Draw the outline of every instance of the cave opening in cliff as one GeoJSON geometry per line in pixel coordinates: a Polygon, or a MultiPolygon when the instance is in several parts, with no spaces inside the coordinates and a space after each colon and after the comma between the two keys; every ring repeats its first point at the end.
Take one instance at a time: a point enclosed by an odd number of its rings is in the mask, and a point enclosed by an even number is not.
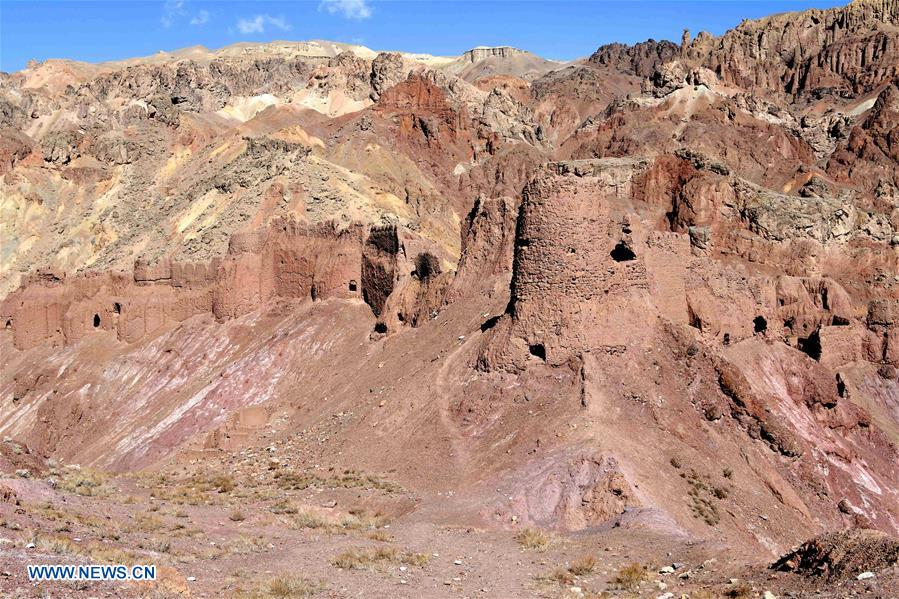
{"type": "Polygon", "coordinates": [[[423,281],[426,281],[435,275],[440,274],[441,270],[438,258],[429,252],[424,252],[417,255],[415,261],[415,270],[413,274],[423,281]]]}
{"type": "Polygon", "coordinates": [[[730,345],[731,338],[729,333],[725,333],[722,340],[723,344],[723,345],[728,346],[730,345]]]}
{"type": "Polygon", "coordinates": [[[121,314],[121,305],[118,301],[113,304],[113,309],[116,314],[121,314]]]}
{"type": "Polygon", "coordinates": [[[11,319],[7,319],[9,320],[6,320],[5,327],[7,329],[11,329],[13,324],[11,319]]]}
{"type": "Polygon", "coordinates": [[[758,334],[766,332],[767,328],[767,320],[763,316],[759,315],[753,321],[754,332],[758,334]]]}
{"type": "Polygon", "coordinates": [[[94,328],[98,328],[100,326],[101,322],[101,318],[99,314],[95,314],[93,318],[93,326],[94,328]]]}
{"type": "Polygon", "coordinates": [[[377,322],[374,328],[375,333],[383,334],[387,333],[387,325],[383,322],[377,322]]]}
{"type": "Polygon", "coordinates": [[[480,329],[483,333],[484,332],[493,328],[501,318],[501,315],[497,315],[488,319],[488,320],[481,324],[480,329]]]}
{"type": "Polygon", "coordinates": [[[822,350],[819,332],[817,329],[807,337],[799,339],[797,345],[798,349],[816,361],[820,359],[822,350]]]}
{"type": "Polygon", "coordinates": [[[629,248],[625,242],[621,241],[618,242],[610,253],[610,255],[616,262],[631,261],[636,259],[636,254],[629,248]]]}
{"type": "Polygon", "coordinates": [[[530,354],[539,358],[544,361],[546,361],[546,352],[544,344],[534,344],[529,346],[530,354]]]}
{"type": "Polygon", "coordinates": [[[357,290],[357,282],[354,280],[350,280],[349,283],[348,287],[350,292],[356,292],[357,290]]]}
{"type": "Polygon", "coordinates": [[[836,379],[837,393],[839,397],[846,398],[847,396],[847,391],[845,382],[839,372],[836,375],[836,379]]]}

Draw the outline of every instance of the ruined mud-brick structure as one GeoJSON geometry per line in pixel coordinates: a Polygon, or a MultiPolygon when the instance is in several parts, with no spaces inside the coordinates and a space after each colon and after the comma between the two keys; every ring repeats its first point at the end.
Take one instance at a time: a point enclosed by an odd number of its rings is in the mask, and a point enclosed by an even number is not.
{"type": "MultiPolygon", "coordinates": [[[[485,350],[485,365],[517,368],[531,355],[552,364],[561,364],[600,346],[629,342],[630,320],[650,318],[660,310],[656,303],[666,304],[665,282],[647,272],[647,264],[656,264],[658,255],[664,255],[669,266],[676,269],[678,253],[686,254],[690,251],[683,237],[648,231],[631,215],[630,207],[634,181],[648,166],[644,159],[607,159],[550,163],[525,188],[517,226],[511,296],[507,313],[499,323],[485,350]]],[[[683,315],[683,305],[674,308],[683,315]]]]}

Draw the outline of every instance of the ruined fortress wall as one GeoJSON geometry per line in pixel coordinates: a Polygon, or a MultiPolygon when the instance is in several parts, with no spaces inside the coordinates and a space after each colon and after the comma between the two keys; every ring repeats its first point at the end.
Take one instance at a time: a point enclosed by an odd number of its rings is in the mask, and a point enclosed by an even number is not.
{"type": "Polygon", "coordinates": [[[511,321],[497,328],[495,335],[512,337],[487,352],[494,353],[492,360],[519,363],[525,351],[554,364],[562,363],[612,338],[627,326],[614,317],[634,292],[646,297],[649,286],[644,260],[639,254],[645,246],[645,234],[634,229],[629,219],[618,209],[629,201],[633,178],[645,168],[645,161],[625,159],[603,159],[548,164],[526,187],[517,225],[511,294],[507,318],[511,321]]]}
{"type": "Polygon", "coordinates": [[[381,316],[388,298],[394,288],[397,278],[396,262],[400,247],[396,226],[388,226],[373,228],[362,249],[361,272],[361,283],[365,301],[371,306],[376,316],[381,316]]]}
{"type": "Polygon", "coordinates": [[[12,331],[14,347],[26,349],[45,343],[68,344],[96,331],[112,331],[122,341],[133,342],[169,323],[180,322],[199,314],[212,314],[219,321],[238,317],[259,308],[267,300],[275,297],[323,299],[330,297],[362,297],[362,249],[365,232],[360,226],[340,231],[329,225],[310,227],[295,223],[277,222],[263,233],[242,234],[229,245],[229,255],[203,263],[180,262],[166,259],[154,264],[137,261],[132,274],[103,272],[64,278],[34,278],[0,302],[0,314],[5,329],[12,331]]]}

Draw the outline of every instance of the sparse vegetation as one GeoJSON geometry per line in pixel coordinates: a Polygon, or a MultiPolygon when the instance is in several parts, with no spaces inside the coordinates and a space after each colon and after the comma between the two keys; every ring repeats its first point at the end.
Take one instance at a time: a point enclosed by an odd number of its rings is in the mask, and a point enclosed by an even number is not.
{"type": "Polygon", "coordinates": [[[553,571],[550,574],[538,577],[538,581],[548,582],[568,586],[574,584],[575,580],[575,576],[567,569],[562,568],[558,568],[553,571]]]}
{"type": "Polygon", "coordinates": [[[297,512],[291,523],[292,528],[324,529],[329,533],[343,533],[348,531],[367,530],[377,530],[389,522],[387,518],[380,513],[370,514],[363,510],[350,510],[350,513],[341,516],[339,520],[335,520],[327,515],[308,509],[297,512]]]}
{"type": "Polygon", "coordinates": [[[726,486],[712,484],[708,476],[702,475],[692,469],[688,472],[680,474],[686,479],[690,487],[688,494],[690,501],[690,507],[695,517],[700,518],[711,526],[717,525],[720,520],[720,514],[716,502],[727,498],[731,490],[726,486]]]}
{"type": "Polygon", "coordinates": [[[228,493],[234,490],[235,484],[232,478],[227,475],[219,475],[213,477],[209,482],[210,486],[214,488],[219,493],[228,493]]]}
{"type": "Polygon", "coordinates": [[[171,542],[165,538],[153,537],[142,541],[137,545],[142,549],[143,549],[160,553],[168,553],[171,547],[171,542]]]}
{"type": "Polygon", "coordinates": [[[95,542],[88,544],[85,552],[91,559],[99,563],[123,564],[130,565],[136,563],[136,558],[134,554],[103,543],[95,542]]]}
{"type": "Polygon", "coordinates": [[[420,567],[427,566],[430,558],[426,553],[400,552],[395,548],[389,547],[379,547],[372,549],[357,549],[345,551],[334,558],[331,563],[340,568],[349,570],[358,569],[376,570],[390,563],[400,563],[420,567]]]}
{"type": "Polygon", "coordinates": [[[236,522],[243,522],[246,518],[245,514],[239,510],[234,510],[229,516],[229,520],[236,522]]]}
{"type": "Polygon", "coordinates": [[[130,532],[140,532],[147,533],[156,532],[166,528],[166,522],[161,518],[153,514],[148,514],[146,515],[139,515],[134,518],[134,522],[130,528],[130,532]]]}
{"type": "Polygon", "coordinates": [[[377,530],[390,522],[383,514],[379,513],[371,514],[364,510],[356,509],[351,509],[348,515],[342,517],[340,523],[341,527],[347,530],[377,530]]]}
{"type": "Polygon", "coordinates": [[[59,490],[84,496],[92,496],[92,497],[108,495],[110,491],[106,485],[108,478],[105,474],[88,469],[70,467],[66,469],[58,483],[59,490]]]}
{"type": "Polygon", "coordinates": [[[596,558],[591,555],[585,555],[572,562],[567,571],[576,576],[584,576],[588,574],[593,573],[598,563],[596,558]]]}
{"type": "Polygon", "coordinates": [[[330,529],[332,525],[331,521],[321,514],[317,512],[306,510],[297,513],[294,517],[292,521],[293,528],[323,529],[322,528],[330,529]]]}
{"type": "Polygon", "coordinates": [[[279,514],[296,514],[298,511],[296,507],[290,502],[286,500],[281,500],[272,505],[269,509],[272,513],[279,514]]]}
{"type": "Polygon", "coordinates": [[[367,538],[377,541],[384,542],[392,542],[394,538],[385,531],[381,530],[375,530],[367,534],[367,538]]]}
{"type": "Polygon", "coordinates": [[[37,551],[59,555],[70,555],[78,553],[77,548],[69,538],[61,536],[45,537],[38,536],[33,539],[33,542],[37,551]]]}
{"type": "Polygon", "coordinates": [[[154,478],[145,478],[143,486],[151,490],[151,498],[171,501],[177,504],[198,505],[217,503],[227,498],[221,497],[235,492],[237,485],[234,479],[228,475],[215,475],[199,473],[190,475],[174,480],[164,475],[159,475],[154,478]]]}
{"type": "Polygon", "coordinates": [[[314,582],[305,578],[287,575],[289,576],[280,576],[270,581],[267,588],[268,594],[272,597],[280,599],[292,599],[308,597],[319,593],[325,590],[325,586],[319,582],[314,582]]]}
{"type": "Polygon", "coordinates": [[[290,490],[302,490],[312,486],[323,488],[354,488],[379,490],[389,493],[397,493],[403,491],[402,487],[375,475],[363,473],[353,470],[345,470],[340,473],[331,473],[326,477],[322,477],[314,473],[304,472],[278,471],[274,476],[275,482],[281,489],[290,490]]]}
{"type": "Polygon", "coordinates": [[[240,535],[235,538],[220,544],[219,547],[224,555],[231,555],[235,554],[239,555],[243,555],[265,551],[267,543],[263,537],[257,536],[240,535]]]}
{"type": "Polygon", "coordinates": [[[639,587],[641,583],[647,580],[648,576],[648,571],[644,566],[638,563],[633,563],[621,568],[616,575],[613,581],[616,586],[624,590],[632,591],[639,587]]]}
{"type": "Polygon", "coordinates": [[[515,539],[522,548],[530,550],[545,551],[548,547],[550,543],[550,537],[544,532],[536,529],[526,528],[516,534],[515,539]]]}

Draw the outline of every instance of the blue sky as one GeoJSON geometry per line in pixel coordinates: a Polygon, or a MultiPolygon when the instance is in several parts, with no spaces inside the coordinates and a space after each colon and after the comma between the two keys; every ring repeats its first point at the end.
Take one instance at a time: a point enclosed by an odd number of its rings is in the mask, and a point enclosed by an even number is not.
{"type": "Polygon", "coordinates": [[[549,58],[568,59],[588,55],[600,45],[614,41],[631,43],[649,38],[679,40],[684,26],[694,33],[704,29],[718,35],[746,18],[812,7],[825,8],[845,4],[849,0],[779,1],[687,1],[645,0],[595,1],[427,1],[377,0],[247,1],[209,2],[194,0],[142,1],[32,1],[0,0],[0,70],[10,72],[23,68],[29,59],[66,58],[97,62],[145,55],[200,44],[213,49],[240,41],[253,41],[323,39],[362,44],[377,50],[400,50],[453,56],[477,45],[513,45],[549,58]]]}

